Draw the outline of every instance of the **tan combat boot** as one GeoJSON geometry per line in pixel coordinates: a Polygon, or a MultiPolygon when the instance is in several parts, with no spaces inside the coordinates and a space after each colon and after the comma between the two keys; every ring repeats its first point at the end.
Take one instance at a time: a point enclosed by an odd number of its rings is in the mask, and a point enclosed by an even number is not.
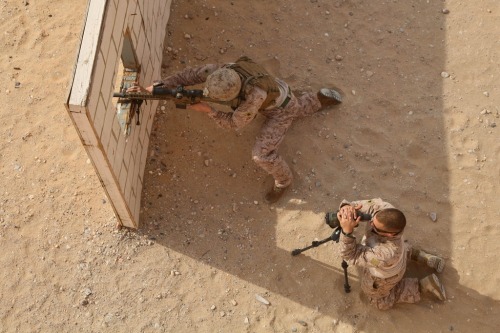
{"type": "Polygon", "coordinates": [[[326,88],[321,88],[317,94],[318,99],[321,104],[321,109],[325,108],[329,106],[340,104],[342,101],[342,95],[337,90],[326,88]]]}
{"type": "Polygon", "coordinates": [[[420,280],[419,283],[421,292],[428,292],[432,294],[442,301],[446,300],[446,295],[444,287],[435,274],[431,274],[420,280]]]}
{"type": "Polygon", "coordinates": [[[266,203],[271,204],[277,202],[283,195],[288,187],[277,187],[275,184],[272,189],[265,195],[265,199],[266,203]]]}
{"type": "Polygon", "coordinates": [[[412,253],[412,259],[425,264],[430,267],[435,269],[437,273],[441,273],[443,271],[445,264],[445,260],[441,257],[424,252],[426,251],[420,250],[413,250],[412,253]]]}

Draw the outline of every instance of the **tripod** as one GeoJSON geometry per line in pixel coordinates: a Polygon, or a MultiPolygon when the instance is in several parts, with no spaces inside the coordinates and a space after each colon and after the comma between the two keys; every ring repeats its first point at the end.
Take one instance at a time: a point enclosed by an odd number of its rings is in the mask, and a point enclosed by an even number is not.
{"type": "MultiPolygon", "coordinates": [[[[339,242],[340,234],[342,230],[340,226],[337,226],[334,230],[331,236],[322,240],[318,241],[313,241],[311,245],[301,249],[295,249],[291,252],[292,256],[296,256],[305,251],[312,248],[316,247],[329,241],[334,241],[338,243],[339,242]]],[[[351,289],[348,279],[348,275],[347,271],[348,265],[346,261],[342,259],[341,267],[343,268],[344,276],[344,289],[345,293],[349,293],[351,289]]]]}

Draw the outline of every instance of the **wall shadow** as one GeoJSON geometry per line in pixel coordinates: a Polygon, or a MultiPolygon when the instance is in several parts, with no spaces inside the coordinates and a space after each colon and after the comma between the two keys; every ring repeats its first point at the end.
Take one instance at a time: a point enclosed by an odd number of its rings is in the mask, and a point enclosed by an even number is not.
{"type": "MultiPolygon", "coordinates": [[[[346,95],[345,102],[341,107],[297,122],[289,132],[280,151],[294,169],[295,183],[283,202],[271,207],[262,203],[262,197],[271,180],[250,161],[251,148],[262,118],[257,120],[238,134],[219,129],[206,116],[172,108],[171,103],[159,108],[152,134],[145,178],[140,232],[166,247],[312,309],[316,309],[325,315],[342,314],[350,319],[352,325],[369,332],[396,331],[399,325],[419,325],[421,331],[451,330],[455,328],[487,330],[499,324],[497,318],[486,324],[478,319],[499,306],[498,302],[460,285],[460,274],[450,266],[442,275],[453,301],[440,306],[427,299],[417,305],[402,305],[390,312],[381,313],[369,307],[361,294],[356,269],[350,267],[353,292],[346,295],[343,290],[343,277],[336,245],[330,242],[296,257],[291,257],[291,250],[309,245],[312,240],[328,237],[332,230],[322,223],[324,212],[335,208],[343,198],[354,200],[381,197],[402,209],[410,222],[406,238],[449,259],[452,251],[450,243],[452,212],[447,196],[449,192],[446,140],[444,130],[441,73],[446,53],[443,43],[445,33],[441,2],[409,1],[404,3],[388,2],[339,1],[332,4],[316,1],[306,2],[308,13],[279,1],[254,4],[252,11],[232,6],[218,8],[219,14],[216,20],[210,8],[201,6],[192,16],[193,31],[201,31],[204,24],[238,27],[225,33],[225,38],[211,50],[200,50],[198,44],[183,37],[187,28],[177,29],[176,24],[185,24],[183,6],[174,6],[166,44],[184,48],[182,53],[165,52],[165,72],[172,72],[187,66],[222,59],[229,62],[250,49],[251,57],[263,59],[276,56],[281,66],[277,70],[296,89],[317,89],[321,84],[334,83],[341,87],[346,95]],[[274,55],[265,47],[283,40],[293,50],[281,49],[274,55]],[[264,26],[259,18],[274,17],[272,26],[264,26]],[[457,315],[453,323],[439,321],[451,313],[457,315]],[[439,212],[439,223],[433,223],[428,216],[432,212],[439,212]],[[440,244],[435,244],[436,235],[442,235],[440,244]],[[249,24],[242,28],[238,20],[249,24]],[[223,57],[218,51],[226,47],[223,57]]],[[[422,274],[421,270],[413,270],[409,273],[422,274]]]]}

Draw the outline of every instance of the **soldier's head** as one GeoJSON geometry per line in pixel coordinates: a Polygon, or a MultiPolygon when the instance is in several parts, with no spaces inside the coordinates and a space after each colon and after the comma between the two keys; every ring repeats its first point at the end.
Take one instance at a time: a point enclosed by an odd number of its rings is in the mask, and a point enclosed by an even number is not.
{"type": "Polygon", "coordinates": [[[404,215],[400,210],[393,208],[388,208],[380,211],[374,216],[371,222],[374,232],[382,236],[390,237],[395,236],[401,233],[404,229],[406,225],[406,219],[404,215]]]}
{"type": "Polygon", "coordinates": [[[230,101],[238,97],[241,87],[242,83],[240,77],[237,72],[229,68],[223,68],[218,69],[208,76],[205,83],[204,94],[207,97],[223,101],[230,101]]]}

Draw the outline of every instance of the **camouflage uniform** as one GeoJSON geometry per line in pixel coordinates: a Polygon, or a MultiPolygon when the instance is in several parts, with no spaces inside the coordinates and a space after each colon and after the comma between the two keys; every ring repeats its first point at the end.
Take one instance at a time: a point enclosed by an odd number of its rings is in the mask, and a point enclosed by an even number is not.
{"type": "MultiPolygon", "coordinates": [[[[371,303],[381,310],[389,309],[397,303],[417,303],[420,299],[419,283],[417,278],[403,278],[406,270],[407,259],[410,259],[411,249],[409,245],[405,243],[402,234],[390,238],[381,236],[373,232],[371,225],[367,223],[365,234],[360,244],[356,244],[356,238],[342,234],[340,238],[342,257],[347,261],[364,267],[361,283],[362,290],[368,297],[371,303]]],[[[375,199],[349,202],[344,200],[339,207],[349,204],[353,206],[362,205],[359,212],[373,216],[379,211],[393,206],[379,198],[375,199]]]]}
{"type": "MultiPolygon", "coordinates": [[[[259,112],[266,118],[252,150],[252,157],[256,164],[274,177],[276,187],[286,187],[291,184],[293,178],[292,173],[288,165],[278,153],[278,148],[284,138],[285,134],[295,119],[309,115],[319,110],[321,106],[316,93],[305,93],[298,97],[294,96],[285,82],[277,79],[276,80],[282,91],[277,99],[277,104],[261,110],[261,106],[266,99],[267,93],[257,86],[249,85],[245,86],[245,100],[232,112],[224,112],[216,110],[212,107],[209,117],[215,120],[220,127],[233,129],[237,130],[244,127],[256,117],[259,112]],[[285,107],[280,107],[287,96],[291,99],[285,107]]],[[[207,76],[222,66],[213,64],[209,64],[199,67],[186,69],[179,73],[166,78],[162,81],[167,88],[175,87],[179,85],[188,86],[206,82],[207,76]]]]}

